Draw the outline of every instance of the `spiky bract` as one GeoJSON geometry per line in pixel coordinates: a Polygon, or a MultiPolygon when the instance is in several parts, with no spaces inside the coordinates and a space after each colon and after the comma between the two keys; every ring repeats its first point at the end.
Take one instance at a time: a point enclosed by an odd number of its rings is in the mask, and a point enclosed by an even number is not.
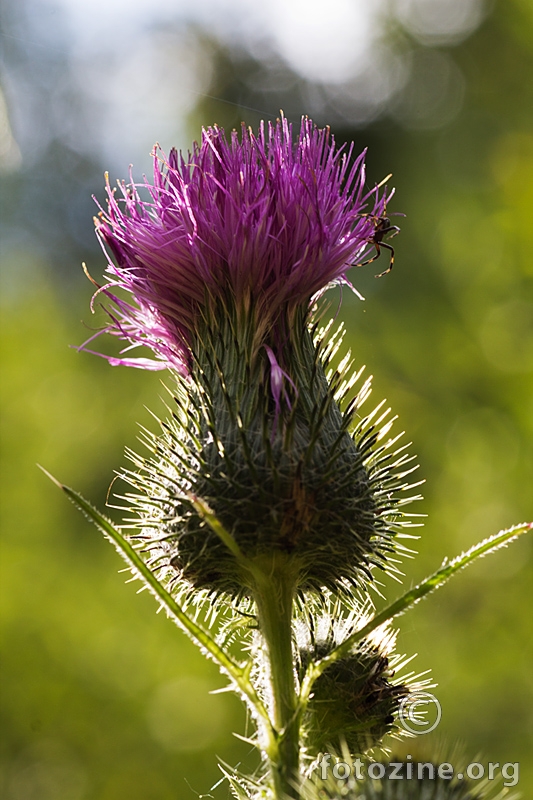
{"type": "Polygon", "coordinates": [[[307,312],[298,315],[286,347],[291,374],[282,373],[283,400],[278,407],[270,387],[273,372],[266,351],[253,352],[252,336],[236,335],[231,316],[226,313],[200,327],[193,345],[194,360],[189,381],[178,380],[177,407],[172,419],[165,423],[163,435],[152,440],[155,456],[150,462],[136,461],[141,470],[124,475],[140,492],[133,497],[141,535],[157,560],[195,587],[238,595],[247,594],[251,577],[193,504],[196,496],[206,503],[236,543],[245,558],[256,562],[274,555],[293,571],[296,589],[345,591],[348,583],[359,585],[370,577],[372,567],[394,568],[387,558],[392,548],[392,538],[404,521],[399,491],[403,489],[408,457],[388,435],[390,425],[374,415],[361,419],[360,407],[369,394],[369,380],[346,406],[346,397],[359,376],[350,373],[348,359],[335,370],[330,365],[339,341],[308,327],[307,312]]]}
{"type": "MultiPolygon", "coordinates": [[[[335,662],[325,670],[315,683],[303,727],[305,747],[309,755],[316,756],[320,753],[339,749],[344,742],[351,755],[363,754],[380,744],[385,736],[393,731],[395,719],[401,700],[409,694],[410,690],[406,685],[394,681],[394,670],[389,661],[388,648],[382,649],[374,643],[364,641],[357,646],[350,655],[335,662]]],[[[311,649],[300,650],[299,660],[303,670],[310,663],[326,656],[331,652],[333,642],[317,642],[311,649]]]]}

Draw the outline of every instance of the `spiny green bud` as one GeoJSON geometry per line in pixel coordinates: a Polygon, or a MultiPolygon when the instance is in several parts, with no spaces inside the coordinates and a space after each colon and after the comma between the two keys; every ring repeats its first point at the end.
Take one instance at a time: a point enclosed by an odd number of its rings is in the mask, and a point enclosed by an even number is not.
{"type": "Polygon", "coordinates": [[[244,325],[229,303],[217,313],[211,312],[208,323],[198,326],[190,378],[180,379],[175,394],[177,409],[161,435],[150,442],[156,456],[148,463],[136,458],[140,471],[123,474],[140,492],[133,498],[142,537],[159,563],[196,588],[236,595],[247,594],[251,583],[249,565],[260,564],[268,571],[274,562],[293,578],[296,590],[345,590],[347,583],[359,585],[370,577],[372,567],[393,568],[387,557],[393,548],[392,539],[405,522],[402,507],[411,498],[398,499],[398,491],[404,491],[405,464],[410,460],[388,435],[387,413],[361,418],[359,410],[370,391],[368,380],[349,403],[347,397],[360,375],[350,374],[348,356],[335,370],[331,364],[340,340],[309,322],[307,310],[300,310],[286,326],[283,364],[278,364],[274,355],[275,340],[257,351],[252,333],[258,326],[251,313],[244,325]],[[231,536],[243,557],[240,561],[210,525],[194,500],[198,497],[231,536]]]}
{"type": "MultiPolygon", "coordinates": [[[[306,750],[312,757],[321,752],[336,750],[343,744],[352,755],[365,753],[380,744],[385,735],[395,731],[395,717],[402,699],[410,693],[410,688],[395,677],[395,666],[399,658],[390,655],[396,637],[390,633],[380,642],[376,639],[359,643],[349,655],[334,662],[315,681],[304,724],[306,750]]],[[[299,661],[303,672],[311,661],[316,661],[328,655],[334,647],[334,642],[330,640],[316,643],[313,647],[299,650],[299,661]]]]}

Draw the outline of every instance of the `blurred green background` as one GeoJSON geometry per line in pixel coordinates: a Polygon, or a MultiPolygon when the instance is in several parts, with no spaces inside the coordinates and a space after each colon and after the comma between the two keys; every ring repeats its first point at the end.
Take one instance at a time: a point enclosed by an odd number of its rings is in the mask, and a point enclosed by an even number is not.
{"type": "MultiPolygon", "coordinates": [[[[375,375],[374,400],[387,397],[419,456],[426,500],[415,509],[428,515],[415,560],[405,564],[407,585],[484,536],[533,516],[533,6],[529,0],[387,0],[273,1],[260,7],[242,0],[211,1],[23,0],[2,9],[0,144],[2,219],[2,611],[3,619],[1,796],[9,800],[170,800],[206,795],[220,777],[215,761],[255,763],[248,747],[230,734],[246,732],[246,715],[232,696],[207,694],[224,682],[145,595],[126,583],[117,555],[35,466],[37,462],[102,507],[126,445],[137,448],[138,423],[154,426],[145,406],[162,413],[160,376],[108,366],[104,361],[68,348],[85,340],[95,322],[88,309],[91,288],[79,266],[83,260],[97,279],[106,265],[92,233],[93,192],[102,200],[104,168],[115,178],[149,171],[152,142],[187,148],[203,124],[237,125],[275,118],[281,107],[295,124],[303,113],[332,127],[338,141],[355,140],[358,151],[367,145],[370,184],[393,172],[397,194],[389,210],[403,213],[393,273],[376,281],[371,267],[352,276],[367,302],[345,295],[342,309],[355,359],[375,375]]],[[[486,559],[401,620],[400,651],[417,652],[416,669],[431,668],[444,714],[440,726],[420,744],[461,741],[470,760],[521,762],[520,788],[526,798],[533,795],[533,568],[531,536],[486,559]]],[[[228,788],[221,784],[212,796],[228,797],[228,788]]],[[[389,599],[401,589],[386,585],[389,599]]]]}

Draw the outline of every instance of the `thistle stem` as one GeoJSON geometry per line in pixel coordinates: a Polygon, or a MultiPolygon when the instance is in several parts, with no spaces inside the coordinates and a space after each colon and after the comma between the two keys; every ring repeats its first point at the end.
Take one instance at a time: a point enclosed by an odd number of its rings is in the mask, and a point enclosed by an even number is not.
{"type": "Polygon", "coordinates": [[[276,745],[268,754],[270,764],[271,782],[276,800],[298,797],[299,751],[299,716],[297,712],[297,700],[292,642],[292,618],[295,584],[293,571],[278,563],[272,563],[269,569],[254,570],[255,596],[259,626],[266,648],[269,665],[269,675],[272,698],[272,710],[276,745]]]}

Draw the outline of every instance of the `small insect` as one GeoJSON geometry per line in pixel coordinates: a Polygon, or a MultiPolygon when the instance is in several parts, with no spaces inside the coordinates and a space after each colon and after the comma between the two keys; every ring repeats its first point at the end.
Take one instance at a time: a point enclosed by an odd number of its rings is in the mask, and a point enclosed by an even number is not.
{"type": "MultiPolygon", "coordinates": [[[[390,272],[393,269],[395,253],[394,249],[390,244],[383,242],[383,238],[387,236],[391,238],[400,232],[400,228],[396,225],[392,225],[390,219],[386,214],[386,204],[385,202],[384,214],[380,216],[376,215],[362,215],[370,218],[374,225],[374,233],[368,242],[376,248],[376,253],[373,257],[353,266],[364,266],[376,260],[381,255],[381,247],[390,251],[390,259],[388,268],[384,271],[375,276],[379,278],[390,272]]],[[[382,188],[392,176],[391,172],[377,185],[376,189],[382,188]]],[[[404,214],[397,214],[395,215],[404,216],[404,214]]]]}
{"type": "Polygon", "coordinates": [[[381,247],[390,251],[390,259],[388,268],[375,276],[379,278],[390,272],[393,269],[395,253],[394,249],[390,244],[383,242],[383,238],[387,236],[391,238],[400,232],[400,228],[396,225],[392,225],[389,217],[385,216],[371,216],[374,226],[374,232],[369,242],[376,248],[376,254],[363,262],[356,264],[359,267],[367,265],[375,261],[381,255],[381,247]]]}

